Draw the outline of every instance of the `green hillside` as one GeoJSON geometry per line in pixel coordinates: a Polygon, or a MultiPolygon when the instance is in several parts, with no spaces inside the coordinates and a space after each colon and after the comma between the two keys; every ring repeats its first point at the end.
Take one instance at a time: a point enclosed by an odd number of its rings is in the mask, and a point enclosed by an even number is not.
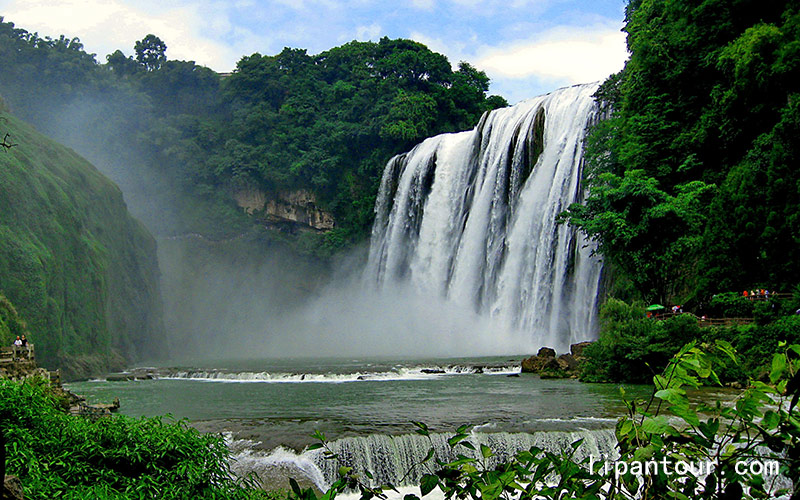
{"type": "MultiPolygon", "coordinates": [[[[50,140],[10,114],[0,101],[0,137],[10,133],[9,142],[18,145],[0,152],[0,293],[8,297],[26,321],[40,361],[45,366],[63,368],[69,377],[110,368],[124,361],[157,354],[162,344],[163,332],[155,241],[140,223],[129,215],[120,190],[75,152],[50,140]]],[[[1,338],[3,344],[10,344],[11,338],[1,338]]]]}

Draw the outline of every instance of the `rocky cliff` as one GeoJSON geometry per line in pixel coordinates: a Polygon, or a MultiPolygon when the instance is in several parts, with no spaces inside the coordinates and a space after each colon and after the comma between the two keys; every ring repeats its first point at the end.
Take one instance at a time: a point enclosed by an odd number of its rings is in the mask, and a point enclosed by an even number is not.
{"type": "Polygon", "coordinates": [[[294,224],[302,228],[320,231],[327,231],[334,228],[335,222],[333,215],[318,207],[316,197],[312,192],[303,189],[293,191],[281,192],[271,195],[254,188],[240,189],[234,193],[234,198],[239,206],[248,213],[265,218],[266,223],[275,224],[285,223],[294,224]]]}

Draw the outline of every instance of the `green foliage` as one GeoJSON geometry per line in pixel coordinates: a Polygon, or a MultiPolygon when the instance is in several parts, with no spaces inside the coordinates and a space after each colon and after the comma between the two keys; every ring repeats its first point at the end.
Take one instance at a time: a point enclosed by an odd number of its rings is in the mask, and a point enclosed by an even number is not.
{"type": "Polygon", "coordinates": [[[742,358],[741,366],[745,373],[754,378],[761,379],[768,370],[768,362],[776,352],[776,346],[782,343],[796,344],[800,342],[800,316],[793,315],[782,317],[767,324],[754,324],[715,329],[709,333],[709,339],[714,338],[724,339],[733,345],[742,358]]]}
{"type": "Polygon", "coordinates": [[[587,347],[584,352],[586,360],[582,367],[581,380],[591,382],[645,382],[654,374],[661,371],[666,365],[673,353],[686,343],[700,337],[700,331],[695,317],[691,315],[680,315],[662,321],[646,317],[644,306],[636,303],[630,305],[611,297],[601,308],[600,315],[601,326],[598,341],[587,347]]]}
{"type": "Polygon", "coordinates": [[[25,489],[25,498],[38,499],[67,498],[159,498],[170,499],[203,498],[225,499],[270,498],[266,493],[253,490],[254,483],[239,484],[232,479],[228,468],[229,450],[220,435],[202,434],[182,421],[158,418],[135,419],[122,416],[104,417],[95,420],[64,414],[46,384],[31,379],[21,384],[0,379],[0,420],[6,440],[7,472],[19,476],[25,489]]]}
{"type": "MultiPolygon", "coordinates": [[[[508,104],[498,96],[487,97],[489,80],[483,72],[462,61],[454,72],[446,58],[415,41],[382,39],[378,42],[352,42],[312,56],[306,50],[288,48],[273,56],[254,54],[242,58],[227,79],[190,61],[168,61],[164,42],[152,34],[135,43],[135,58],[118,51],[108,56],[106,65],[97,64],[76,39],[52,43],[0,19],[0,65],[11,70],[0,73],[0,89],[16,110],[46,133],[87,153],[122,187],[137,216],[155,233],[170,235],[196,232],[224,238],[259,220],[257,214],[248,221],[230,197],[240,189],[258,189],[270,196],[297,189],[312,190],[322,208],[333,213],[347,245],[368,235],[381,172],[389,157],[405,151],[429,135],[472,128],[484,111],[508,104]],[[67,123],[54,122],[53,116],[69,116],[67,123]],[[173,209],[168,217],[153,206],[173,209]]],[[[330,240],[323,241],[324,248],[311,249],[312,254],[329,252],[330,240]]]]}
{"type": "Polygon", "coordinates": [[[599,243],[599,249],[620,278],[634,284],[641,299],[672,302],[765,284],[786,289],[799,274],[797,253],[800,241],[797,220],[800,205],[797,140],[800,129],[800,65],[799,60],[800,12],[794,2],[784,1],[764,5],[751,2],[642,0],[630,2],[625,14],[630,57],[623,71],[609,78],[595,95],[612,117],[596,126],[586,145],[588,193],[584,206],[570,207],[570,221],[599,243]]]}
{"type": "MultiPolygon", "coordinates": [[[[0,288],[28,323],[30,340],[37,345],[37,357],[47,366],[69,369],[78,358],[96,357],[98,368],[108,367],[122,355],[129,359],[153,354],[160,348],[163,331],[154,239],[130,216],[118,188],[74,152],[47,139],[13,116],[0,111],[0,120],[19,146],[0,157],[0,288]]],[[[67,376],[79,374],[67,369],[67,376]]]]}
{"type": "Polygon", "coordinates": [[[136,54],[136,61],[143,66],[149,71],[158,70],[166,61],[166,44],[159,38],[152,34],[148,34],[145,38],[135,43],[134,50],[136,54]]]}
{"type": "MultiPolygon", "coordinates": [[[[437,459],[432,446],[424,459],[414,466],[425,471],[419,483],[420,495],[408,494],[404,500],[419,500],[438,488],[446,499],[600,499],[668,498],[687,499],[747,499],[799,494],[800,486],[794,485],[794,491],[781,491],[766,468],[775,465],[784,477],[797,478],[800,473],[800,434],[798,402],[800,398],[800,346],[781,344],[772,359],[768,381],[754,383],[731,402],[692,402],[687,393],[705,384],[720,384],[717,370],[737,363],[736,351],[727,342],[719,341],[712,344],[689,343],[670,359],[663,372],[653,377],[653,392],[649,400],[625,401],[629,414],[618,420],[615,431],[619,456],[612,464],[609,457],[575,459],[576,453],[584,444],[580,439],[558,454],[534,447],[520,452],[493,467],[487,467],[486,460],[494,454],[487,446],[481,446],[479,451],[470,441],[467,425],[460,427],[448,441],[458,457],[449,463],[437,459]],[[703,467],[703,473],[696,473],[698,465],[703,467]],[[760,463],[761,467],[753,467],[754,460],[760,463]]],[[[351,467],[341,467],[339,479],[319,498],[331,500],[349,488],[358,490],[362,499],[386,499],[386,491],[397,490],[393,485],[375,487],[353,474],[351,467]]],[[[293,481],[289,499],[317,500],[314,490],[302,490],[293,481]]],[[[327,459],[339,459],[327,448],[324,435],[317,433],[318,448],[325,448],[327,459]]],[[[418,434],[431,437],[425,423],[414,422],[418,434]]],[[[616,316],[630,316],[634,311],[615,305],[616,316]]]]}
{"type": "Polygon", "coordinates": [[[488,79],[485,74],[463,62],[454,73],[445,57],[414,41],[383,38],[378,42],[352,42],[311,57],[303,50],[287,49],[275,56],[251,55],[240,60],[234,73],[223,81],[223,91],[234,120],[226,142],[234,151],[213,159],[216,183],[256,186],[269,192],[311,187],[323,206],[335,214],[338,226],[352,239],[364,237],[372,223],[374,201],[383,167],[391,156],[406,150],[429,135],[472,128],[483,112],[506,103],[487,99],[488,79]]]}
{"type": "Polygon", "coordinates": [[[706,310],[710,317],[719,318],[735,317],[742,318],[753,317],[753,313],[755,308],[755,302],[745,297],[739,292],[722,292],[724,293],[714,294],[708,304],[706,310]]]}
{"type": "Polygon", "coordinates": [[[629,304],[611,297],[601,306],[599,339],[584,350],[586,359],[581,368],[581,380],[589,382],[645,382],[653,374],[662,370],[673,353],[686,343],[692,341],[712,343],[718,340],[730,343],[744,360],[739,364],[722,368],[720,373],[725,381],[743,381],[749,377],[758,378],[764,374],[766,360],[771,359],[779,342],[800,343],[800,318],[783,300],[751,301],[734,292],[717,294],[703,309],[712,318],[755,318],[753,323],[730,326],[701,326],[694,314],[682,314],[662,319],[647,318],[644,306],[640,303],[629,304]]]}
{"type": "Polygon", "coordinates": [[[17,336],[30,336],[26,323],[18,313],[16,309],[9,299],[0,292],[0,345],[5,346],[10,346],[17,336]]]}

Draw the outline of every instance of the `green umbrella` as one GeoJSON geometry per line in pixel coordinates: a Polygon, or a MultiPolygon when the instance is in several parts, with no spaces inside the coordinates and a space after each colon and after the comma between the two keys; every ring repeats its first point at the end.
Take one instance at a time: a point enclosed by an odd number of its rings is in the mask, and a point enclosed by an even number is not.
{"type": "Polygon", "coordinates": [[[665,309],[665,307],[659,304],[655,304],[648,306],[646,310],[649,311],[656,311],[665,309]]]}

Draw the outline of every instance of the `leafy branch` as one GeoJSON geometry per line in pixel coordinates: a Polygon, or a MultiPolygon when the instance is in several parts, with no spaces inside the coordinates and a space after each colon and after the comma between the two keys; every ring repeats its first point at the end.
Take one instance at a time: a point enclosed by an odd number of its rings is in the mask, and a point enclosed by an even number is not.
{"type": "MultiPolygon", "coordinates": [[[[800,346],[780,344],[781,351],[773,357],[768,382],[755,381],[732,401],[694,402],[687,393],[704,385],[721,385],[716,370],[738,362],[737,354],[728,342],[718,341],[713,344],[688,343],[671,360],[662,374],[653,377],[653,392],[648,401],[626,401],[629,413],[618,421],[615,431],[619,455],[613,467],[597,466],[596,457],[575,458],[584,443],[581,439],[557,453],[532,446],[491,467],[487,460],[495,456],[490,448],[482,444],[477,447],[469,440],[468,426],[460,426],[447,441],[456,458],[448,462],[435,457],[433,442],[424,459],[414,464],[411,470],[424,465],[426,469],[419,481],[420,495],[406,494],[403,500],[419,500],[438,488],[446,499],[503,500],[563,499],[624,499],[645,498],[714,499],[768,498],[775,495],[800,493],[800,484],[792,492],[777,488],[778,476],[749,466],[755,461],[780,463],[779,476],[800,478],[800,418],[797,407],[800,396],[800,346]],[[678,464],[708,463],[708,470],[702,474],[686,473],[678,464]],[[642,464],[656,464],[655,470],[642,469],[642,464]]],[[[320,499],[332,500],[337,493],[357,488],[362,500],[385,499],[387,490],[397,491],[395,486],[372,487],[364,484],[347,466],[339,468],[340,478],[320,499]]],[[[289,499],[318,500],[313,490],[301,490],[293,481],[289,499]]],[[[308,449],[323,448],[326,459],[338,459],[321,433],[315,433],[319,442],[308,449]]],[[[423,422],[413,422],[415,433],[431,438],[430,429],[423,422]]],[[[401,482],[412,473],[407,471],[401,482]]]]}

